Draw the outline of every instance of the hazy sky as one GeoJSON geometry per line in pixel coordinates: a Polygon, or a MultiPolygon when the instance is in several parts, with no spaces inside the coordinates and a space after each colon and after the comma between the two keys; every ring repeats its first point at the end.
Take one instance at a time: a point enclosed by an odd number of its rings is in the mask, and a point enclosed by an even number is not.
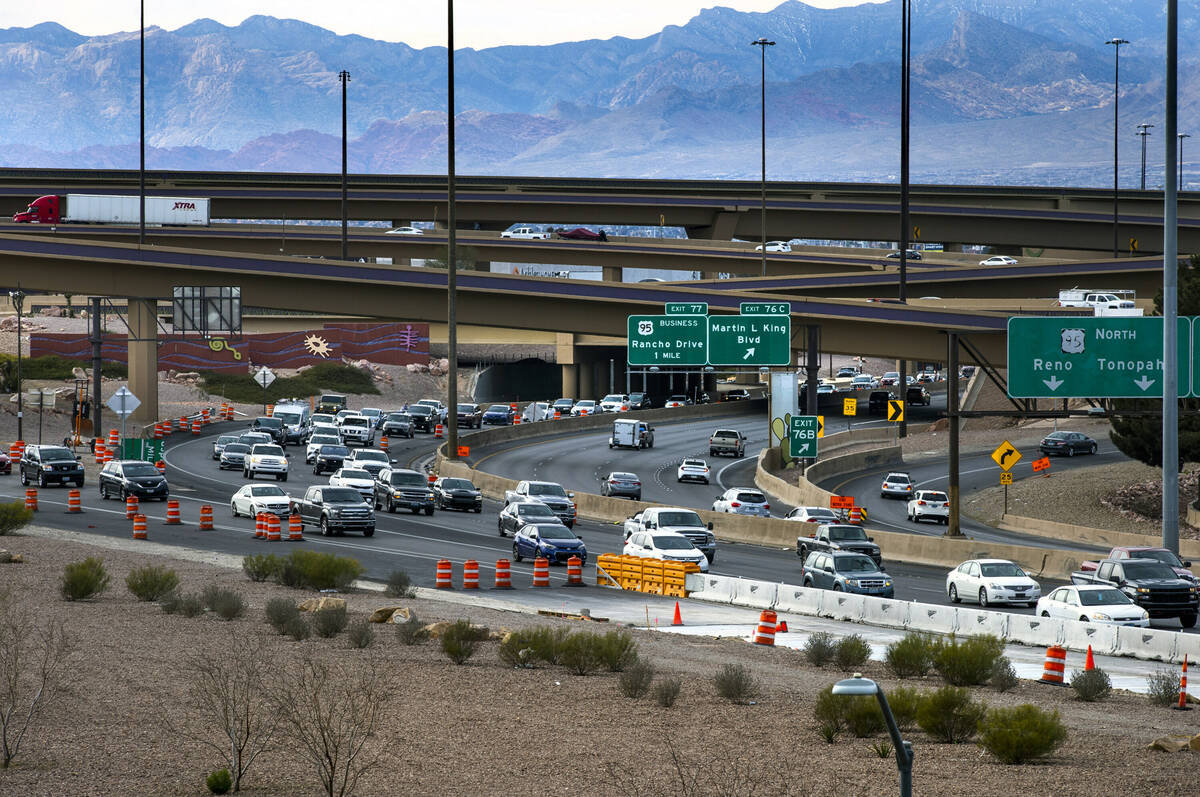
{"type": "MultiPolygon", "coordinates": [[[[606,0],[602,2],[575,0],[457,0],[455,7],[456,47],[480,48],[510,44],[544,44],[621,35],[634,38],[647,36],[670,24],[682,25],[703,8],[719,5],[743,11],[765,11],[779,6],[784,0],[606,0]]],[[[234,27],[247,17],[258,14],[303,20],[343,35],[353,33],[388,41],[402,41],[417,48],[445,44],[446,6],[436,0],[350,0],[340,3],[327,0],[206,0],[200,3],[184,3],[177,0],[145,0],[146,24],[172,30],[204,16],[234,27]]],[[[9,0],[0,19],[0,27],[26,27],[51,20],[86,36],[138,30],[139,0],[61,0],[47,5],[9,0]]],[[[828,8],[862,4],[874,0],[806,0],[809,6],[828,8]]]]}

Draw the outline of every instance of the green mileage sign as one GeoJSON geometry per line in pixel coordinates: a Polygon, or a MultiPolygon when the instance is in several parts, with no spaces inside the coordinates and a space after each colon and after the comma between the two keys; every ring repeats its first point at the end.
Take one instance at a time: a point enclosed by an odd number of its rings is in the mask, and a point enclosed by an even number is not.
{"type": "Polygon", "coordinates": [[[707,365],[708,317],[703,315],[657,315],[653,316],[629,316],[627,328],[627,357],[630,365],[707,365]]]}

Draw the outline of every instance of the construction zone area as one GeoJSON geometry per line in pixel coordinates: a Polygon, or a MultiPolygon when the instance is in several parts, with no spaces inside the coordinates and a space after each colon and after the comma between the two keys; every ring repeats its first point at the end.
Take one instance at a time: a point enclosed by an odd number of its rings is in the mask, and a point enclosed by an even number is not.
{"type": "MultiPolygon", "coordinates": [[[[0,769],[0,792],[7,794],[202,794],[208,776],[228,766],[230,741],[213,709],[239,699],[256,720],[239,786],[250,794],[731,794],[874,795],[897,789],[896,760],[874,701],[831,696],[826,687],[857,672],[881,685],[914,753],[913,794],[953,796],[969,793],[1194,795],[1200,711],[1190,711],[1175,663],[1123,658],[1057,644],[1038,647],[914,631],[902,624],[889,630],[781,607],[778,590],[769,609],[681,597],[663,572],[636,575],[630,562],[605,560],[602,574],[588,565],[580,588],[540,587],[513,573],[509,584],[481,583],[476,570],[440,565],[443,588],[385,591],[379,581],[333,591],[289,587],[233,555],[31,526],[0,540],[1,628],[33,628],[21,644],[35,662],[42,628],[62,628],[51,702],[40,706],[8,768],[0,769]],[[346,713],[330,731],[355,745],[355,757],[335,756],[333,792],[323,783],[329,774],[302,741],[320,717],[306,711],[318,698],[346,713]],[[101,559],[108,589],[78,600],[65,600],[81,562],[101,559]],[[150,566],[177,579],[169,594],[138,600],[150,566]],[[251,690],[213,688],[213,683],[248,684],[251,690]],[[1004,729],[1027,732],[1015,745],[1004,729]]],[[[682,574],[699,595],[715,575],[682,574]]],[[[20,693],[28,697],[33,667],[23,672],[20,693]]]]}

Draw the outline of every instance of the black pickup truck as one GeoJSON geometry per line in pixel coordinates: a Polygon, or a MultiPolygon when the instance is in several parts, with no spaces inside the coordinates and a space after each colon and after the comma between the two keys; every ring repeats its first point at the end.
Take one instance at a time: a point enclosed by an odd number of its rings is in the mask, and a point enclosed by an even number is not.
{"type": "Polygon", "coordinates": [[[318,526],[323,536],[340,535],[347,530],[361,531],[366,538],[374,535],[376,524],[374,512],[371,506],[365,503],[361,493],[352,488],[326,485],[315,485],[308,488],[303,497],[293,502],[292,512],[300,515],[303,524],[318,526]]]}
{"type": "Polygon", "coordinates": [[[1073,584],[1098,584],[1116,587],[1149,613],[1151,618],[1166,618],[1177,617],[1184,628],[1195,628],[1200,611],[1200,591],[1194,583],[1181,578],[1165,563],[1150,559],[1099,560],[1096,571],[1077,571],[1070,575],[1073,584]]]}
{"type": "Polygon", "coordinates": [[[852,552],[869,556],[877,565],[881,565],[881,550],[860,526],[847,524],[820,524],[813,536],[797,536],[797,555],[806,561],[808,554],[815,551],[830,552],[852,552]]]}

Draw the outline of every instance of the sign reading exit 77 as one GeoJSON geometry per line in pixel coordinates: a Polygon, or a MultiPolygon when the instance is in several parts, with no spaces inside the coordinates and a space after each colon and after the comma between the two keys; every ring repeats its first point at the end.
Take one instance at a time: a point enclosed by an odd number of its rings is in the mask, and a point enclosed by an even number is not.
{"type": "MultiPolygon", "coordinates": [[[[1007,340],[1008,394],[1015,398],[1130,398],[1162,396],[1164,363],[1163,346],[1163,317],[1014,317],[1009,319],[1007,340]]],[[[1184,398],[1192,391],[1192,360],[1191,319],[1181,316],[1178,320],[1177,393],[1184,398]]]]}

